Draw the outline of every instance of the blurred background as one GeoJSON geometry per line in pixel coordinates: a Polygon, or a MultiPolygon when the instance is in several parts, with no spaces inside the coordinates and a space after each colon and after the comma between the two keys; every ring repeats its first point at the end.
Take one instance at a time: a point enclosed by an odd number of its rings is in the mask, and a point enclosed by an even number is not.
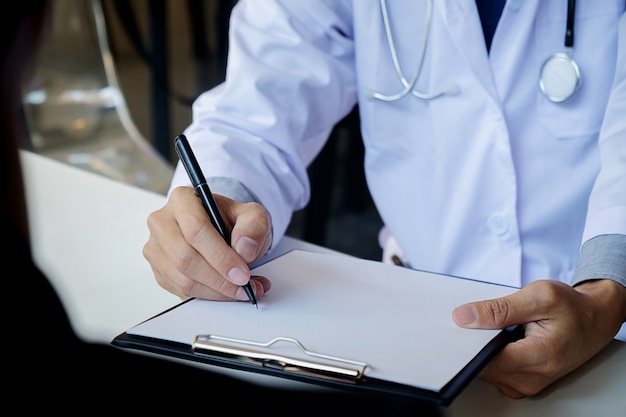
{"type": "MultiPolygon", "coordinates": [[[[32,132],[31,143],[23,145],[40,154],[134,185],[162,194],[166,193],[176,158],[172,139],[191,122],[191,102],[202,92],[223,81],[227,52],[228,17],[237,0],[55,0],[52,27],[40,55],[32,81],[24,96],[27,120],[32,132]]],[[[379,260],[382,253],[377,241],[377,234],[382,224],[367,190],[362,169],[363,150],[359,128],[357,108],[336,126],[326,146],[309,169],[312,186],[312,196],[308,207],[294,214],[288,235],[360,257],[379,260]]]]}

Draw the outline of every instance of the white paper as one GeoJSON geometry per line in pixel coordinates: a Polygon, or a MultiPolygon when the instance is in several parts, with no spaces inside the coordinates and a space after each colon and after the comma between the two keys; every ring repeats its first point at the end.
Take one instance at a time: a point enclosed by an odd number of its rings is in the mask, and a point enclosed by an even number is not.
{"type": "MultiPolygon", "coordinates": [[[[481,282],[422,272],[347,256],[295,250],[253,270],[254,274],[266,276],[272,280],[272,290],[259,300],[258,311],[246,302],[220,302],[195,299],[164,314],[130,329],[127,333],[191,344],[196,335],[209,334],[266,343],[277,337],[296,338],[310,351],[368,363],[365,375],[439,392],[499,331],[462,329],[453,322],[451,314],[454,307],[467,302],[498,297],[512,293],[516,289],[481,282]]],[[[307,357],[290,345],[272,347],[276,352],[297,357],[307,357]]]]}

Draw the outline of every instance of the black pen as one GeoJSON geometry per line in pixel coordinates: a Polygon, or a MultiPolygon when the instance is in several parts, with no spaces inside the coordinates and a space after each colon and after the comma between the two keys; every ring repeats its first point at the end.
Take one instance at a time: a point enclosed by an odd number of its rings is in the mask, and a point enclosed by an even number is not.
{"type": "MultiPolygon", "coordinates": [[[[231,235],[225,224],[217,204],[209,187],[186,137],[187,136],[180,134],[175,139],[175,149],[191,181],[196,193],[202,202],[213,224],[229,246],[231,243],[231,235]]],[[[258,309],[258,305],[253,290],[249,281],[243,287],[251,303],[258,309]]]]}

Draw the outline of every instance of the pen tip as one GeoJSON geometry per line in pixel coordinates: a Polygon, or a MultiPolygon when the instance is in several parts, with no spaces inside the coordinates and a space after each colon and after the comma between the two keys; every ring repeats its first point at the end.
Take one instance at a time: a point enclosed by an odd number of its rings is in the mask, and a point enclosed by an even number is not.
{"type": "Polygon", "coordinates": [[[253,304],[256,310],[257,309],[258,311],[258,306],[255,302],[255,304],[253,304]]]}

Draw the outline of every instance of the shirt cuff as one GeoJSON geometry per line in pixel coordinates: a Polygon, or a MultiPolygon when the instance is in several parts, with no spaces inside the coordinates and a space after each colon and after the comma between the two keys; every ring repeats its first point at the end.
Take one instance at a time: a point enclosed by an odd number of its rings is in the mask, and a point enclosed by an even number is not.
{"type": "Polygon", "coordinates": [[[207,179],[207,183],[213,193],[222,195],[236,201],[243,203],[255,202],[260,204],[260,202],[256,196],[244,185],[239,181],[235,179],[226,177],[212,177],[207,179]]]}
{"type": "Polygon", "coordinates": [[[587,280],[596,279],[610,279],[615,281],[626,287],[626,235],[618,234],[612,234],[608,235],[601,235],[593,238],[584,243],[581,252],[577,266],[571,281],[571,285],[574,286],[587,280]]]}

